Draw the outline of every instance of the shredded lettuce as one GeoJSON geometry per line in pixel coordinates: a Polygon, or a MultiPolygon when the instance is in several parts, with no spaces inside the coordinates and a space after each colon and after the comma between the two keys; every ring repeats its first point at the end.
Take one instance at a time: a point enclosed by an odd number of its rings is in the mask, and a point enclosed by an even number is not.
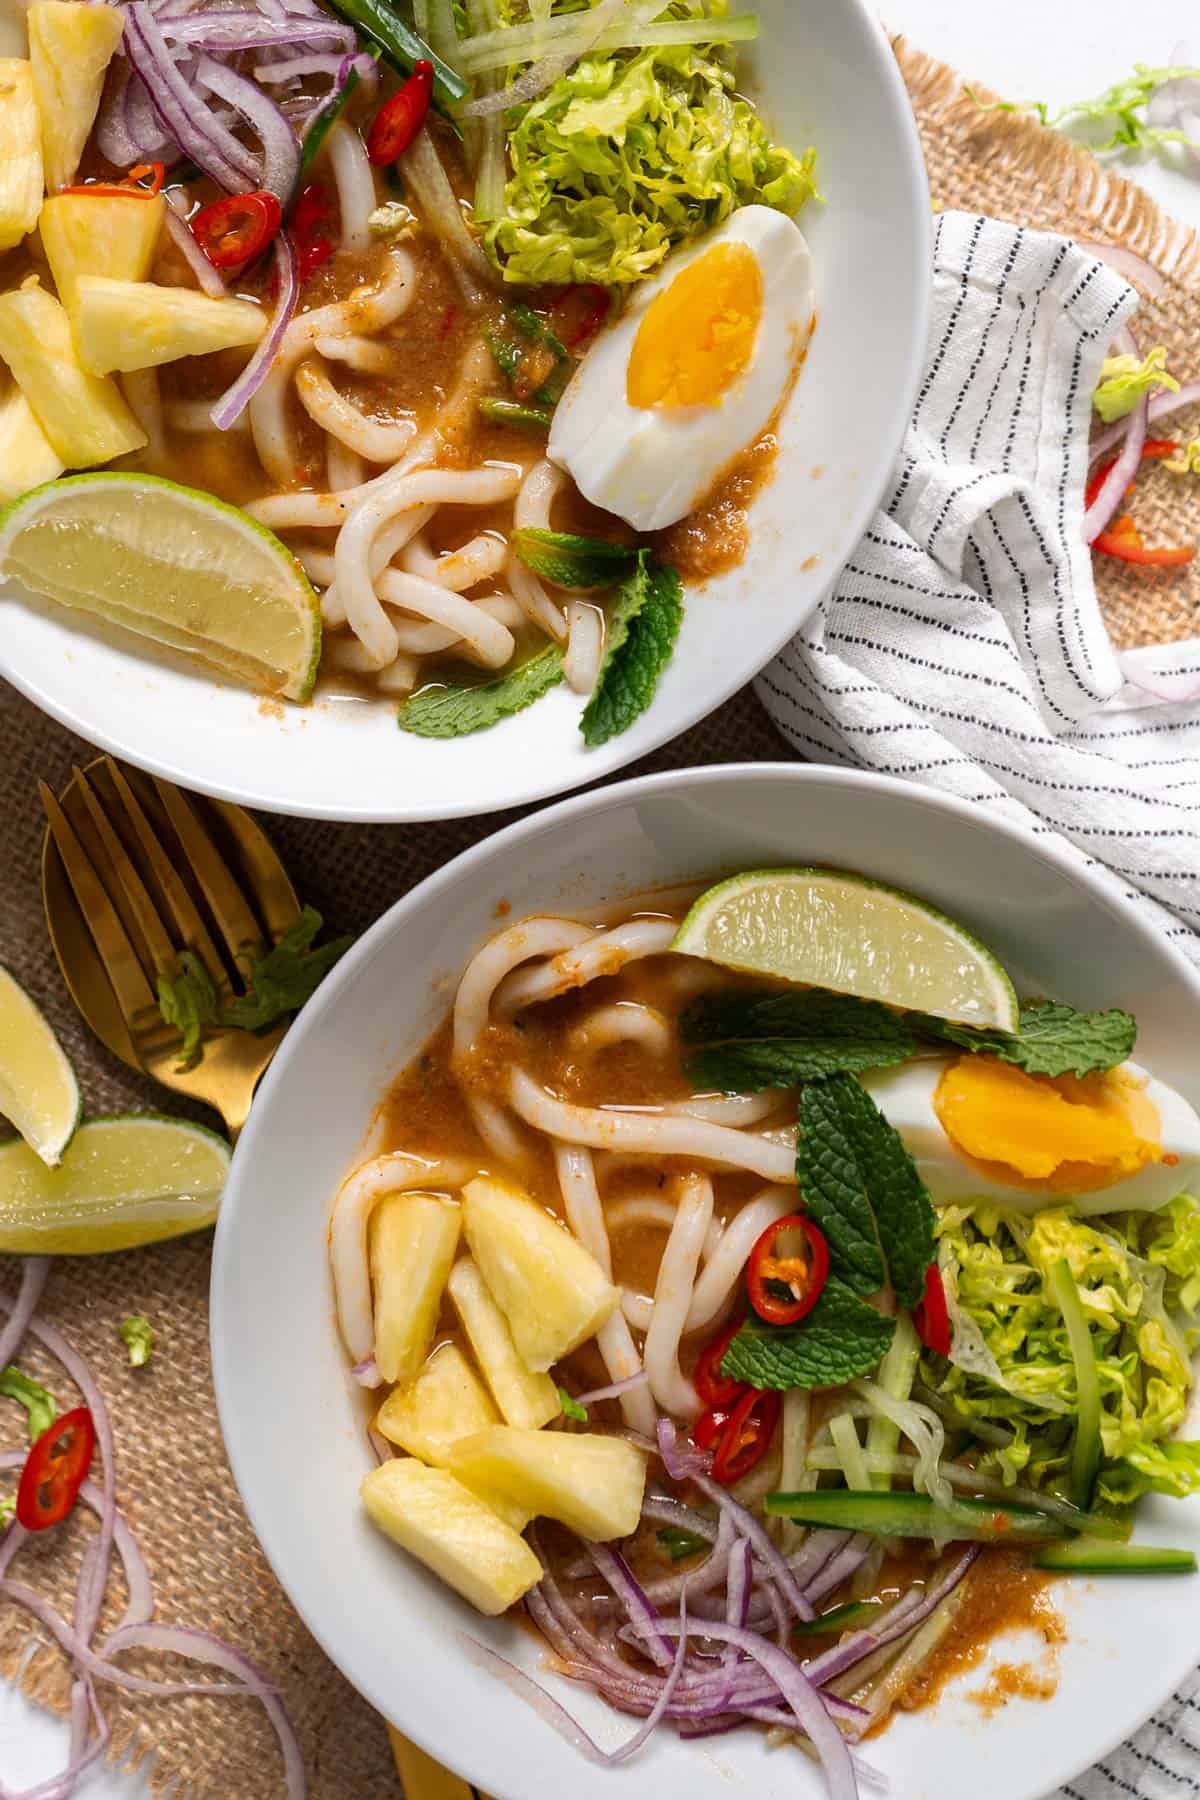
{"type": "Polygon", "coordinates": [[[733,94],[734,75],[710,46],[660,45],[632,53],[589,54],[532,103],[510,115],[509,146],[512,172],[505,189],[503,210],[486,232],[487,251],[507,282],[534,284],[597,283],[612,287],[637,282],[658,269],[674,245],[707,232],[744,204],[761,203],[791,214],[815,194],[813,149],[799,156],[772,143],[753,106],[733,94]]]}
{"type": "Polygon", "coordinates": [[[1132,75],[1117,82],[1096,97],[1071,103],[1053,114],[1046,102],[984,102],[968,87],[966,92],[981,110],[1030,114],[1046,127],[1078,135],[1081,127],[1111,125],[1111,135],[1097,142],[1098,134],[1088,131],[1089,148],[1099,152],[1135,150],[1148,153],[1160,153],[1170,145],[1196,145],[1183,129],[1151,125],[1146,111],[1153,97],[1173,82],[1195,79],[1200,70],[1182,65],[1155,67],[1136,63],[1132,75]]]}
{"type": "Polygon", "coordinates": [[[966,1421],[1002,1421],[1014,1434],[1008,1444],[981,1443],[980,1466],[1010,1482],[1057,1485],[1067,1473],[1077,1397],[1074,1365],[1061,1312],[1049,1292],[1048,1277],[1056,1262],[1064,1258],[1076,1283],[1095,1352],[1102,1400],[1100,1428],[1103,1459],[1096,1493],[1103,1502],[1120,1506],[1150,1489],[1171,1494],[1200,1492],[1200,1445],[1163,1442],[1183,1423],[1192,1377],[1188,1353],[1200,1340],[1200,1212],[1195,1201],[1182,1196],[1157,1213],[1124,1212],[1084,1220],[1066,1206],[1028,1217],[989,1206],[944,1208],[938,1221],[939,1258],[954,1328],[950,1360],[925,1355],[921,1372],[925,1386],[966,1421]]]}
{"type": "Polygon", "coordinates": [[[1164,461],[1164,467],[1171,472],[1183,475],[1190,474],[1200,475],[1200,435],[1181,447],[1178,456],[1164,461]]]}
{"type": "Polygon", "coordinates": [[[1142,360],[1131,354],[1110,355],[1102,364],[1100,381],[1093,395],[1093,407],[1103,421],[1110,424],[1129,414],[1144,396],[1160,388],[1175,392],[1179,391],[1180,383],[1166,368],[1167,352],[1163,346],[1153,348],[1142,360]]]}

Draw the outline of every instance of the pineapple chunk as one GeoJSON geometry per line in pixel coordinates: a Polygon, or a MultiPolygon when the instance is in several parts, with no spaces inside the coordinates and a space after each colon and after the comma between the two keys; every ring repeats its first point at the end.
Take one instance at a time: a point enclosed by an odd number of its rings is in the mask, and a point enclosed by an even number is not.
{"type": "Polygon", "coordinates": [[[31,63],[18,58],[0,58],[0,253],[14,247],[35,226],[43,192],[43,164],[31,63]]]}
{"type": "Polygon", "coordinates": [[[371,1220],[370,1256],[375,1308],[376,1363],[385,1382],[409,1382],[418,1374],[431,1346],[447,1277],[457,1249],[461,1223],[461,1207],[443,1196],[414,1192],[389,1195],[376,1208],[371,1220]]]}
{"type": "Polygon", "coordinates": [[[483,1613],[494,1616],[504,1612],[542,1578],[541,1563],[524,1540],[445,1470],[428,1468],[416,1459],[398,1458],[385,1463],[364,1477],[360,1491],[366,1510],[374,1523],[483,1613]]]}
{"type": "MultiPolygon", "coordinates": [[[[412,1384],[394,1389],[377,1413],[373,1428],[427,1464],[444,1467],[449,1447],[460,1437],[471,1435],[500,1420],[497,1410],[460,1349],[450,1342],[437,1348],[412,1384]]],[[[532,1515],[507,1495],[487,1490],[472,1482],[465,1484],[515,1530],[522,1531],[532,1515]]]]}
{"type": "Polygon", "coordinates": [[[77,0],[39,0],[28,9],[27,24],[47,189],[52,193],[74,180],[82,151],[97,114],[106,68],[122,37],[123,16],[120,8],[77,0]]]}
{"type": "Polygon", "coordinates": [[[44,202],[37,222],[42,245],[60,299],[70,315],[76,307],[76,280],[83,275],[102,275],[123,281],[142,282],[149,276],[163,223],[166,205],[161,195],[112,195],[79,193],[53,196],[44,202]]]}
{"type": "Polygon", "coordinates": [[[148,282],[118,280],[96,275],[80,275],[75,282],[74,328],[81,363],[94,374],[136,371],[188,356],[256,343],[267,327],[268,313],[250,301],[211,298],[192,289],[159,286],[148,282]]]}
{"type": "Polygon", "coordinates": [[[46,438],[21,390],[14,383],[0,402],[0,503],[7,503],[33,488],[56,478],[63,470],[63,464],[46,438]]]}
{"type": "Polygon", "coordinates": [[[7,362],[51,446],[68,468],[89,468],[145,446],[147,439],[113,381],[86,373],[77,360],[67,315],[61,305],[32,279],[19,290],[0,295],[0,358],[7,362]]]}
{"type": "Polygon", "coordinates": [[[544,1371],[595,1333],[619,1303],[619,1294],[593,1256],[549,1214],[518,1189],[482,1176],[467,1184],[463,1191],[464,1227],[469,1246],[490,1291],[508,1320],[519,1355],[532,1370],[544,1371]]]}
{"type": "Polygon", "coordinates": [[[492,1426],[451,1446],[447,1464],[460,1481],[480,1482],[509,1494],[537,1514],[555,1518],[588,1540],[603,1541],[631,1536],[640,1522],[646,1469],[644,1454],[623,1439],[592,1434],[519,1430],[505,1426],[492,1426]]]}
{"type": "Polygon", "coordinates": [[[504,1419],[510,1425],[535,1430],[559,1414],[560,1406],[556,1386],[545,1373],[532,1373],[517,1352],[507,1321],[489,1292],[475,1263],[464,1257],[452,1269],[447,1286],[481,1370],[504,1419]]]}

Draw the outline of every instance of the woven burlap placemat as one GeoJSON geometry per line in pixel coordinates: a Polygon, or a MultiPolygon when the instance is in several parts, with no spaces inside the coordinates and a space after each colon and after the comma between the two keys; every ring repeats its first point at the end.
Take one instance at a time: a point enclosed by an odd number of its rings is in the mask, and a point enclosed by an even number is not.
{"type": "MultiPolygon", "coordinates": [[[[42,1309],[87,1356],[111,1402],[116,1428],[120,1497],[154,1573],[162,1619],[212,1630],[246,1650],[277,1679],[297,1725],[315,1800],[369,1800],[399,1793],[382,1724],[324,1658],[277,1586],[244,1518],[224,1455],[211,1389],[207,1335],[208,1237],[143,1251],[56,1264],[42,1309]],[[152,1318],[158,1343],[149,1369],[130,1371],[114,1327],[133,1310],[152,1318]]],[[[1122,243],[1151,259],[1169,278],[1167,291],[1138,322],[1145,345],[1162,341],[1183,369],[1200,344],[1200,245],[1193,234],[1167,221],[1145,194],[1061,138],[1015,117],[981,113],[952,71],[897,41],[896,48],[921,129],[935,204],[1122,243]]],[[[88,750],[6,688],[0,696],[0,959],[25,983],[49,1016],[78,1068],[89,1114],[163,1106],[162,1092],[136,1079],[86,1032],[66,996],[47,942],[39,904],[38,861],[43,827],[34,784],[40,776],[58,788],[88,750]]],[[[114,1758],[153,1767],[155,1788],[212,1800],[269,1800],[282,1790],[273,1740],[255,1703],[195,1700],[150,1702],[109,1693],[114,1758]]],[[[337,930],[361,930],[416,881],[516,814],[416,827],[357,827],[271,820],[271,834],[303,893],[337,930]]],[[[1200,570],[1145,576],[1114,566],[1101,572],[1105,609],[1119,644],[1168,640],[1200,632],[1200,570]]],[[[784,748],[747,689],[701,726],[626,773],[711,762],[780,757],[784,748]]],[[[61,1659],[32,1639],[24,1618],[0,1613],[0,1672],[60,1710],[67,1691],[61,1659]]],[[[1196,489],[1154,473],[1139,489],[1138,515],[1151,542],[1196,536],[1196,489]]],[[[81,1521],[29,1554],[25,1578],[62,1605],[73,1591],[75,1560],[89,1527],[81,1521]]],[[[19,1444],[17,1421],[5,1408],[0,1444],[19,1444]]],[[[14,1291],[16,1267],[0,1258],[0,1291],[14,1291]]],[[[298,1470],[311,1447],[296,1445],[298,1470]]]]}

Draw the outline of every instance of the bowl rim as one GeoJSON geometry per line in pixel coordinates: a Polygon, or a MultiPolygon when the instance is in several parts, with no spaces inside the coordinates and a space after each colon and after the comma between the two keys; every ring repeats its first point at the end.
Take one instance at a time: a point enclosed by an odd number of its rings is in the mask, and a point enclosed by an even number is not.
{"type": "MultiPolygon", "coordinates": [[[[807,608],[762,639],[761,655],[750,673],[715,659],[713,679],[674,711],[668,724],[661,706],[659,724],[648,711],[644,730],[624,753],[610,744],[594,772],[567,759],[525,758],[517,781],[496,805],[498,811],[533,804],[577,790],[594,780],[609,780],[632,761],[654,752],[716,712],[742,686],[762,672],[824,601],[863,535],[889,484],[910,418],[926,356],[931,303],[932,212],[923,148],[907,89],[888,36],[868,0],[841,0],[842,8],[857,16],[863,39],[863,50],[878,84],[877,104],[891,110],[909,203],[906,213],[915,237],[912,291],[907,297],[912,327],[905,356],[893,385],[896,399],[894,428],[864,447],[861,478],[846,512],[845,555],[826,583],[812,594],[807,608]]],[[[252,773],[217,779],[198,775],[187,766],[186,733],[179,738],[180,753],[146,753],[120,729],[96,726],[70,698],[62,698],[36,674],[14,666],[0,641],[0,674],[39,710],[101,750],[161,778],[224,801],[286,816],[353,824],[433,822],[471,816],[477,809],[468,792],[458,801],[357,806],[343,801],[335,808],[266,792],[252,773]]],[[[0,603],[5,597],[0,577],[0,603]]]]}
{"type": "MultiPolygon", "coordinates": [[[[1200,1012],[1200,972],[1141,912],[1134,901],[1065,846],[1041,836],[1023,822],[994,814],[952,794],[873,771],[779,760],[690,767],[637,777],[569,796],[478,841],[401,895],[344,955],[297,1018],[260,1084],[259,1095],[269,1099],[289,1078],[290,1065],[347,986],[396,932],[403,930],[407,917],[457,886],[477,869],[507,858],[569,820],[578,821],[650,796],[736,786],[745,780],[889,795],[1007,839],[1087,892],[1169,967],[1200,1012]]],[[[293,1557],[273,1546],[272,1511],[246,1491],[239,1471],[245,1469],[254,1422],[234,1396],[245,1385],[237,1361],[223,1349],[226,1277],[233,1264],[237,1215],[253,1202],[252,1162],[265,1149],[266,1107],[256,1104],[235,1149],[215,1233],[210,1284],[210,1350],[219,1423],[238,1494],[259,1545],[292,1606],[329,1659],[386,1721],[388,1698],[369,1668],[356,1668],[353,1677],[325,1621],[308,1602],[299,1600],[285,1571],[292,1572],[293,1557]]],[[[1058,1779],[1068,1781],[1125,1741],[1127,1728],[1088,1747],[1087,1762],[1062,1769],[1058,1779]]],[[[419,1717],[403,1723],[404,1732],[436,1759],[442,1747],[426,1737],[419,1717]]],[[[1146,1719],[1166,1701],[1184,1671],[1165,1671],[1146,1719]]]]}

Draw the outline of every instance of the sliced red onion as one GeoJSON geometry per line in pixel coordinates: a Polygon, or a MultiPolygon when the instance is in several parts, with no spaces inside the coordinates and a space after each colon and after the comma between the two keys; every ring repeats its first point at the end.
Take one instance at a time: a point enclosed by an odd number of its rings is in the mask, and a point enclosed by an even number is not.
{"type": "Polygon", "coordinates": [[[281,84],[297,80],[308,75],[326,75],[335,83],[343,57],[336,52],[297,56],[274,62],[261,62],[254,65],[253,73],[257,82],[268,85],[281,84]]]}
{"type": "Polygon", "coordinates": [[[730,1557],[726,1607],[726,1623],[744,1630],[749,1609],[751,1584],[752,1550],[748,1540],[740,1539],[730,1557]]]}
{"type": "Polygon", "coordinates": [[[820,1572],[834,1555],[850,1542],[853,1533],[830,1528],[819,1528],[810,1532],[801,1550],[788,1559],[789,1566],[797,1580],[807,1591],[808,1585],[820,1572]]]}
{"type": "Polygon", "coordinates": [[[668,1711],[683,1672],[687,1651],[686,1599],[681,1595],[678,1625],[678,1642],[675,1654],[657,1700],[638,1731],[606,1759],[611,1767],[627,1761],[640,1749],[660,1723],[668,1711]]]}
{"type": "Polygon", "coordinates": [[[95,128],[96,145],[105,159],[118,168],[130,168],[139,160],[139,150],[126,125],[124,114],[125,93],[133,77],[128,61],[122,56],[114,58],[109,67],[95,128]]]}
{"type": "Polygon", "coordinates": [[[806,1595],[814,1606],[858,1572],[870,1554],[872,1540],[864,1534],[856,1534],[846,1545],[834,1554],[816,1576],[811,1579],[804,1589],[806,1595]]]}
{"type": "Polygon", "coordinates": [[[1149,414],[1149,398],[1143,397],[1131,414],[1127,431],[1117,458],[1085,515],[1083,530],[1085,542],[1090,546],[1109,524],[1120,509],[1127,489],[1137,475],[1148,432],[1149,414]]]}
{"type": "Polygon", "coordinates": [[[686,1571],[654,1578],[647,1585],[648,1598],[655,1604],[673,1604],[684,1593],[688,1594],[689,1602],[720,1587],[727,1579],[731,1554],[737,1541],[736,1527],[732,1518],[723,1512],[719,1521],[717,1537],[710,1555],[700,1564],[686,1571]]]}
{"type": "Polygon", "coordinates": [[[962,1581],[980,1553],[981,1545],[969,1545],[963,1555],[942,1580],[912,1605],[910,1595],[898,1604],[877,1629],[857,1632],[806,1665],[806,1674],[814,1684],[822,1686],[853,1667],[869,1655],[908,1634],[925,1621],[962,1581]]]}
{"type": "MultiPolygon", "coordinates": [[[[104,1651],[109,1655],[133,1648],[174,1654],[224,1670],[240,1679],[241,1689],[259,1699],[277,1735],[283,1759],[286,1790],[290,1800],[304,1800],[307,1790],[303,1759],[297,1735],[277,1690],[250,1657],[205,1631],[179,1626],[151,1624],[118,1628],[104,1641],[104,1651]]],[[[205,1684],[193,1684],[194,1691],[210,1691],[205,1684]]]]}
{"type": "Polygon", "coordinates": [[[610,1757],[595,1742],[586,1731],[559,1702],[511,1661],[477,1640],[459,1633],[459,1641],[469,1659],[498,1678],[575,1749],[592,1762],[606,1766],[610,1757]]]}
{"type": "Polygon", "coordinates": [[[180,210],[187,204],[180,189],[166,193],[167,206],[165,216],[168,233],[188,264],[202,292],[214,298],[227,297],[228,291],[220,274],[201,249],[180,210]]]}
{"type": "Polygon", "coordinates": [[[351,1373],[355,1381],[365,1388],[374,1389],[381,1385],[382,1379],[374,1356],[372,1355],[359,1362],[352,1368],[351,1373]]]}
{"type": "Polygon", "coordinates": [[[1152,299],[1164,293],[1167,283],[1162,273],[1144,258],[1122,246],[1100,241],[1077,239],[1078,247],[1104,262],[1128,280],[1139,284],[1152,299]]]}
{"type": "Polygon", "coordinates": [[[356,50],[358,40],[353,30],[327,15],[306,22],[293,19],[285,22],[273,22],[257,11],[223,11],[207,10],[165,23],[161,13],[156,15],[166,38],[175,43],[189,44],[210,52],[231,52],[256,49],[328,48],[344,52],[356,50]]]}
{"type": "Polygon", "coordinates": [[[719,1522],[671,1497],[657,1494],[647,1494],[643,1500],[642,1516],[684,1530],[713,1542],[718,1534],[719,1522]]]}
{"type": "Polygon", "coordinates": [[[214,117],[202,99],[187,84],[174,61],[160,29],[145,0],[131,0],[125,9],[125,53],[143,82],[163,128],[202,169],[230,193],[261,185],[259,162],[214,117]]]}
{"type": "Polygon", "coordinates": [[[382,1464],[392,1459],[395,1453],[387,1440],[379,1433],[369,1427],[366,1434],[369,1447],[374,1455],[378,1464],[382,1464]]]}
{"type": "Polygon", "coordinates": [[[663,1637],[654,1631],[660,1615],[652,1604],[623,1556],[606,1545],[589,1542],[586,1547],[596,1568],[612,1589],[632,1624],[639,1628],[648,1656],[661,1667],[671,1667],[673,1652],[663,1637]]]}
{"type": "MultiPolygon", "coordinates": [[[[1178,411],[1200,404],[1200,380],[1183,384],[1178,392],[1160,390],[1149,398],[1148,424],[1157,426],[1162,420],[1178,411]]],[[[1092,439],[1089,449],[1089,459],[1093,464],[1105,455],[1124,439],[1129,431],[1129,417],[1118,421],[1092,439]]]]}
{"type": "Polygon", "coordinates": [[[227,430],[233,426],[266,377],[297,306],[299,284],[294,253],[287,232],[280,232],[272,246],[278,282],[278,291],[274,315],[269,327],[240,375],[213,406],[211,417],[218,430],[227,430]]]}
{"type": "Polygon", "coordinates": [[[50,1267],[50,1258],[45,1256],[29,1256],[23,1259],[20,1283],[16,1300],[12,1304],[8,1322],[0,1332],[0,1370],[16,1359],[45,1286],[50,1267]]]}
{"type": "Polygon", "coordinates": [[[165,136],[144,83],[137,75],[131,75],[124,90],[121,110],[124,133],[133,148],[134,154],[131,160],[163,160],[166,164],[179,160],[181,152],[173,140],[165,136]]]}
{"type": "Polygon", "coordinates": [[[275,194],[282,204],[289,199],[295,186],[300,164],[300,145],[292,126],[273,101],[248,77],[238,73],[212,58],[204,55],[197,64],[196,77],[198,85],[233,107],[247,122],[260,139],[263,149],[259,186],[275,194]]]}
{"type": "Polygon", "coordinates": [[[591,1390],[576,1397],[577,1404],[586,1407],[599,1401],[617,1397],[647,1384],[648,1378],[644,1368],[627,1377],[602,1387],[591,1390]]]}

